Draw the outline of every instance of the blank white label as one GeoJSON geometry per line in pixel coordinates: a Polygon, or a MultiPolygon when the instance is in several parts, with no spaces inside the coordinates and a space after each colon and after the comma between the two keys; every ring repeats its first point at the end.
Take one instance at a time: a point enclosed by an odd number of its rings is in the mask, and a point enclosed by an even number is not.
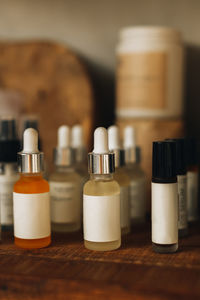
{"type": "Polygon", "coordinates": [[[188,173],[187,171],[187,201],[188,217],[188,221],[194,221],[198,219],[198,173],[189,171],[188,173]]]}
{"type": "Polygon", "coordinates": [[[49,193],[30,194],[14,193],[13,192],[14,215],[14,235],[19,238],[26,239],[37,239],[44,238],[50,236],[50,200],[49,193]]]}
{"type": "Polygon", "coordinates": [[[145,188],[145,179],[141,179],[137,180],[132,180],[130,186],[130,198],[131,214],[131,218],[134,219],[143,219],[145,218],[146,210],[145,188]]]}
{"type": "Polygon", "coordinates": [[[187,190],[187,180],[186,175],[179,175],[178,177],[177,175],[178,183],[178,188],[179,206],[179,215],[178,228],[181,229],[186,229],[187,227],[187,190]]]}
{"type": "Polygon", "coordinates": [[[121,228],[126,228],[130,226],[130,210],[129,193],[129,187],[127,186],[125,187],[120,187],[120,202],[121,224],[121,228]]]}
{"type": "Polygon", "coordinates": [[[81,212],[80,187],[76,184],[71,183],[67,182],[51,182],[53,181],[49,182],[50,186],[51,206],[51,221],[57,223],[71,223],[80,222],[81,212]]]}
{"type": "Polygon", "coordinates": [[[177,183],[163,184],[156,183],[152,183],[152,242],[159,244],[174,244],[178,242],[178,187],[177,183]]]}
{"type": "Polygon", "coordinates": [[[119,240],[121,236],[120,219],[120,194],[109,196],[94,196],[84,195],[83,202],[83,215],[84,235],[84,239],[88,241],[97,242],[106,242],[115,241],[119,240]]]}

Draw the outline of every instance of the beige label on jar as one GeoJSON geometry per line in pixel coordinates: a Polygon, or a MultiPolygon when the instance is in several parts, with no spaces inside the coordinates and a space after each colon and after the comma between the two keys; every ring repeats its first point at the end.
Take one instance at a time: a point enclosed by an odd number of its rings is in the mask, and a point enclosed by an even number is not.
{"type": "Polygon", "coordinates": [[[79,222],[81,217],[81,209],[80,190],[79,186],[69,182],[56,182],[50,181],[49,183],[50,187],[51,209],[51,221],[55,223],[72,223],[79,222]]]}
{"type": "Polygon", "coordinates": [[[188,217],[188,221],[194,221],[198,219],[198,172],[187,171],[187,203],[188,217]]]}
{"type": "Polygon", "coordinates": [[[47,193],[31,194],[13,193],[13,201],[14,223],[14,236],[18,238],[25,239],[37,239],[44,238],[50,236],[50,199],[48,191],[47,193]]]}
{"type": "Polygon", "coordinates": [[[178,242],[178,187],[177,183],[162,184],[156,183],[152,183],[152,242],[159,244],[174,244],[178,242]]]}
{"type": "Polygon", "coordinates": [[[121,228],[125,228],[130,227],[130,210],[129,193],[129,187],[120,187],[120,211],[121,217],[120,215],[121,228]]]}
{"type": "Polygon", "coordinates": [[[158,52],[138,53],[132,53],[122,54],[118,56],[117,77],[117,105],[118,109],[135,109],[133,108],[142,109],[161,109],[166,107],[167,95],[167,53],[163,52],[158,52]]]}
{"type": "Polygon", "coordinates": [[[83,215],[84,235],[84,239],[88,241],[97,242],[106,242],[115,241],[119,240],[121,236],[120,219],[120,194],[115,195],[107,196],[95,196],[83,195],[83,215]]]}

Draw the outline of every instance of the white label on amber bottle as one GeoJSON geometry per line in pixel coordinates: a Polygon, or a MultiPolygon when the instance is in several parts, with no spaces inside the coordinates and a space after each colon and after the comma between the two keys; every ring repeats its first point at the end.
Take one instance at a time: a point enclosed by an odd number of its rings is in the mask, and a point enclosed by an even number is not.
{"type": "Polygon", "coordinates": [[[1,219],[1,223],[2,225],[6,225],[8,226],[13,224],[13,187],[15,183],[18,179],[18,174],[13,174],[9,176],[5,175],[0,175],[0,193],[1,219]]]}
{"type": "Polygon", "coordinates": [[[50,236],[50,199],[48,191],[47,193],[29,194],[13,193],[14,214],[14,236],[23,239],[38,239],[50,236]]]}
{"type": "Polygon", "coordinates": [[[120,187],[120,216],[121,228],[125,228],[130,227],[130,210],[129,193],[129,187],[127,186],[125,187],[120,187]]]}
{"type": "Polygon", "coordinates": [[[187,201],[188,217],[188,221],[194,221],[198,219],[198,172],[194,172],[190,171],[188,172],[187,173],[187,201]]]}
{"type": "Polygon", "coordinates": [[[119,240],[121,236],[120,219],[120,194],[109,196],[95,196],[83,195],[83,215],[84,235],[84,239],[88,241],[97,242],[106,242],[115,241],[119,240]]]}
{"type": "Polygon", "coordinates": [[[131,219],[145,219],[146,210],[145,187],[145,179],[140,179],[136,180],[132,180],[130,186],[130,199],[131,215],[131,219]]]}
{"type": "Polygon", "coordinates": [[[152,242],[159,244],[174,244],[178,242],[178,188],[177,183],[165,183],[167,184],[152,183],[152,242]]]}
{"type": "Polygon", "coordinates": [[[80,209],[81,204],[80,197],[80,188],[76,185],[72,183],[66,182],[51,182],[53,181],[49,182],[50,186],[51,208],[51,221],[55,223],[71,223],[80,222],[80,218],[81,214],[80,209]]]}
{"type": "Polygon", "coordinates": [[[180,175],[178,176],[177,177],[178,181],[178,185],[179,209],[179,215],[178,228],[181,229],[186,229],[187,227],[187,191],[187,180],[186,175],[180,175]]]}

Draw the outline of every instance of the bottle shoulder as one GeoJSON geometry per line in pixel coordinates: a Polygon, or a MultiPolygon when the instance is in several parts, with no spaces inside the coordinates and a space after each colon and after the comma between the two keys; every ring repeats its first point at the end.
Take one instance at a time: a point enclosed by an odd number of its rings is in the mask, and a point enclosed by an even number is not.
{"type": "Polygon", "coordinates": [[[55,171],[51,173],[49,177],[49,181],[64,182],[77,182],[81,181],[81,177],[78,173],[78,172],[74,170],[70,172],[57,172],[55,169],[55,171]]]}
{"type": "Polygon", "coordinates": [[[126,169],[124,168],[117,168],[114,174],[113,175],[114,179],[117,181],[120,186],[129,186],[130,184],[130,177],[126,171],[126,169]]]}
{"type": "Polygon", "coordinates": [[[49,185],[47,181],[41,176],[20,176],[19,180],[15,183],[14,188],[14,192],[19,193],[31,194],[32,193],[42,193],[49,192],[49,185]]]}
{"type": "Polygon", "coordinates": [[[98,196],[112,195],[119,194],[120,192],[120,187],[117,181],[115,180],[89,180],[85,183],[84,188],[84,194],[98,196]]]}

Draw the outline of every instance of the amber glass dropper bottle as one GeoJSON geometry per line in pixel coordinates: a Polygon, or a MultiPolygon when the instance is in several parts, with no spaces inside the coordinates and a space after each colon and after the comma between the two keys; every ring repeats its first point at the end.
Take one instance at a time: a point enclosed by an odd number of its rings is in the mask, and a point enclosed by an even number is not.
{"type": "Polygon", "coordinates": [[[38,134],[36,130],[32,128],[29,128],[24,131],[23,142],[23,151],[18,154],[18,158],[20,173],[20,178],[14,186],[13,200],[14,212],[14,231],[15,245],[21,248],[30,249],[47,247],[51,242],[50,219],[50,208],[49,185],[47,181],[43,179],[42,175],[43,169],[43,153],[38,151],[38,134]]]}

